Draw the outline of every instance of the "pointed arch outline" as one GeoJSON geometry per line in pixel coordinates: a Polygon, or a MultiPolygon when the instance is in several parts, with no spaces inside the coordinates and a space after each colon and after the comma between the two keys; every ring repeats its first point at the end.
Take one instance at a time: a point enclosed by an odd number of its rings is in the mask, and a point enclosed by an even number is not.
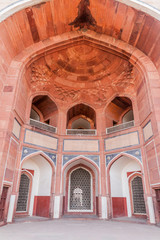
{"type": "Polygon", "coordinates": [[[137,102],[135,96],[130,95],[122,92],[123,93],[116,93],[118,92],[115,93],[110,97],[106,103],[105,108],[104,106],[103,112],[105,115],[106,116],[107,109],[110,103],[117,97],[125,97],[127,98],[131,101],[132,105],[126,108],[120,116],[120,119],[119,119],[121,123],[123,117],[128,111],[132,109],[133,111],[134,121],[136,124],[139,120],[139,116],[136,114],[137,108],[137,102]]]}
{"type": "Polygon", "coordinates": [[[95,108],[91,106],[92,105],[87,103],[83,103],[83,101],[80,101],[75,104],[76,103],[74,103],[68,107],[67,106],[65,113],[66,111],[66,117],[67,115],[66,121],[67,119],[66,126],[68,126],[69,122],[74,118],[79,115],[83,115],[90,119],[93,123],[93,124],[96,129],[97,115],[95,108]],[[71,109],[72,111],[72,109],[77,107],[77,106],[81,105],[82,105],[89,108],[92,112],[93,113],[93,117],[92,118],[89,116],[84,115],[83,113],[79,113],[71,118],[69,118],[69,113],[71,109]]]}
{"type": "MultiPolygon", "coordinates": [[[[115,41],[112,37],[101,34],[101,42],[99,42],[100,45],[104,45],[107,48],[109,45],[109,49],[113,50],[116,53],[118,53],[125,56],[129,58],[129,62],[138,68],[141,74],[142,73],[144,77],[145,75],[145,82],[147,83],[151,81],[150,76],[150,72],[155,72],[154,76],[152,76],[152,81],[157,79],[157,74],[159,77],[159,74],[153,62],[141,51],[120,40],[116,40],[116,43],[115,41]]],[[[31,48],[32,47],[28,48],[32,51],[28,51],[26,52],[24,51],[17,56],[13,59],[8,70],[9,71],[11,67],[17,63],[17,58],[18,56],[19,62],[18,60],[18,64],[21,59],[21,63],[19,67],[21,69],[20,70],[17,76],[17,83],[16,94],[19,90],[20,86],[20,80],[21,80],[24,73],[25,68],[26,64],[28,66],[38,57],[42,56],[44,52],[45,51],[49,51],[49,50],[57,48],[57,44],[55,47],[54,36],[51,40],[47,42],[47,46],[45,45],[43,46],[39,45],[36,50],[31,48]]],[[[91,31],[84,32],[80,34],[76,32],[73,32],[70,36],[66,33],[65,33],[59,36],[61,36],[61,42],[59,42],[59,46],[61,47],[63,42],[63,47],[64,45],[64,41],[67,45],[68,42],[76,42],[78,38],[81,41],[85,39],[86,41],[90,42],[91,40],[95,42],[99,41],[100,36],[95,36],[93,31],[89,30],[91,31]]],[[[153,103],[154,101],[153,96],[151,93],[151,89],[149,89],[147,84],[147,94],[152,96],[149,98],[149,102],[151,110],[152,111],[153,109],[153,103]]],[[[13,104],[15,106],[16,104],[16,99],[17,101],[16,97],[13,104]]]]}
{"type": "Polygon", "coordinates": [[[67,110],[65,110],[67,114],[69,110],[75,106],[82,104],[89,107],[94,110],[95,114],[96,113],[96,109],[93,105],[92,107],[92,104],[81,100],[77,101],[76,103],[74,102],[69,105],[66,109],[67,110]]]}
{"type": "Polygon", "coordinates": [[[115,162],[120,158],[124,156],[131,158],[134,160],[140,165],[142,171],[143,169],[143,165],[141,161],[136,157],[128,153],[122,152],[118,154],[114,157],[113,158],[108,164],[106,168],[107,168],[107,172],[110,171],[111,166],[115,163],[113,162],[115,162]]]}
{"type": "Polygon", "coordinates": [[[28,154],[27,156],[23,158],[20,164],[20,167],[22,167],[23,162],[24,162],[30,158],[32,158],[32,157],[40,155],[41,156],[49,163],[52,169],[52,172],[55,173],[56,171],[56,167],[54,163],[43,151],[39,150],[40,151],[37,151],[33,153],[28,154]]]}
{"type": "MultiPolygon", "coordinates": [[[[134,156],[133,156],[130,154],[123,152],[122,152],[118,154],[109,162],[108,166],[106,166],[106,179],[107,185],[106,183],[107,191],[110,195],[111,191],[111,187],[110,174],[110,170],[112,165],[122,157],[124,156],[129,158],[137,162],[140,167],[142,175],[143,173],[143,166],[141,161],[140,163],[140,160],[134,156]]],[[[144,184],[145,182],[145,177],[144,179],[144,184]]],[[[146,184],[143,185],[146,186],[146,184]]]]}
{"type": "MultiPolygon", "coordinates": [[[[145,182],[142,172],[138,172],[136,171],[134,172],[130,175],[129,175],[127,179],[128,179],[129,191],[130,198],[131,204],[131,210],[133,215],[134,213],[134,208],[133,193],[132,186],[132,182],[136,177],[140,177],[142,181],[143,193],[144,200],[145,206],[146,209],[147,203],[145,196],[145,190],[144,192],[145,187],[144,180],[145,182]]],[[[147,213],[142,214],[142,213],[139,215],[146,215],[147,213]]]]}
{"type": "Polygon", "coordinates": [[[77,156],[68,161],[63,167],[62,165],[61,178],[61,190],[62,194],[65,194],[66,177],[68,171],[73,167],[79,164],[82,164],[90,169],[94,172],[95,176],[95,180],[97,184],[97,191],[96,189],[97,194],[101,194],[101,187],[100,174],[100,170],[96,163],[95,163],[90,159],[82,155],[78,155],[80,156],[77,156]],[[88,165],[86,164],[87,162],[88,164],[88,165]]]}
{"type": "MultiPolygon", "coordinates": [[[[30,202],[32,189],[33,181],[33,174],[26,169],[24,169],[20,171],[19,179],[18,180],[19,184],[17,184],[17,188],[19,185],[19,189],[20,187],[21,179],[22,175],[26,175],[29,180],[28,196],[27,198],[26,211],[27,215],[29,212],[30,202]]],[[[18,193],[17,198],[15,203],[16,209],[15,207],[16,214],[16,215],[20,215],[22,213],[21,211],[17,211],[16,208],[17,209],[19,194],[19,190],[18,188],[18,193]]]]}
{"type": "MultiPolygon", "coordinates": [[[[20,169],[22,172],[22,166],[24,162],[33,157],[36,156],[40,155],[42,157],[48,162],[52,170],[51,185],[51,192],[55,192],[56,182],[56,169],[57,165],[56,167],[54,163],[43,151],[37,151],[35,152],[30,154],[23,158],[23,159],[20,164],[20,169]]],[[[20,180],[20,174],[19,176],[19,182],[20,180]]],[[[16,185],[19,186],[19,184],[16,185]]]]}
{"type": "Polygon", "coordinates": [[[106,103],[106,104],[103,110],[104,114],[106,112],[107,108],[112,101],[117,97],[125,97],[129,99],[130,99],[130,100],[132,103],[132,109],[136,103],[136,100],[134,96],[121,92],[119,93],[115,92],[108,100],[106,103]]]}
{"type": "MultiPolygon", "coordinates": [[[[47,156],[44,152],[40,150],[41,151],[38,151],[31,153],[23,158],[20,164],[19,170],[20,170],[19,172],[17,184],[17,192],[19,187],[20,182],[20,178],[22,171],[26,171],[26,169],[22,169],[23,163],[29,159],[35,156],[39,156],[42,157],[45,162],[46,160],[49,165],[51,169],[50,182],[50,186],[49,190],[50,194],[49,193],[50,199],[49,207],[51,210],[53,214],[53,207],[51,203],[53,202],[53,194],[55,193],[56,183],[56,166],[49,156],[47,156]]],[[[33,209],[31,208],[32,209],[31,212],[34,211],[34,207],[33,209]]],[[[32,175],[32,181],[33,179],[34,175],[33,177],[32,175]]]]}
{"type": "MultiPolygon", "coordinates": [[[[49,91],[38,91],[34,93],[33,93],[30,95],[29,96],[27,101],[26,112],[25,117],[25,121],[28,121],[30,114],[30,113],[32,106],[33,99],[37,96],[45,96],[45,95],[49,97],[54,103],[56,106],[58,113],[59,115],[59,107],[60,107],[53,95],[51,95],[49,91]]],[[[42,116],[42,113],[41,114],[42,116]]]]}
{"type": "MultiPolygon", "coordinates": [[[[143,171],[143,165],[141,161],[136,157],[130,154],[125,152],[120,152],[122,153],[119,153],[115,156],[113,158],[109,163],[107,167],[106,165],[106,180],[107,184],[106,185],[108,194],[111,196],[111,185],[110,170],[114,163],[120,159],[120,158],[124,156],[125,157],[127,157],[136,162],[140,168],[142,180],[143,182],[144,192],[146,192],[146,184],[145,177],[143,177],[144,172],[143,171]]],[[[113,207],[111,207],[110,213],[112,217],[113,215],[113,207]]],[[[112,201],[110,199],[110,206],[112,206],[112,205],[112,201]]],[[[129,193],[129,197],[131,200],[131,196],[129,193]]],[[[127,179],[128,181],[128,178],[127,179]]]]}
{"type": "Polygon", "coordinates": [[[91,188],[91,196],[90,194],[91,200],[91,210],[86,210],[88,211],[84,210],[80,211],[81,212],[92,212],[96,209],[95,208],[93,205],[93,198],[95,194],[95,190],[94,181],[96,180],[94,174],[93,170],[83,164],[79,164],[75,166],[74,166],[69,169],[67,173],[68,177],[67,182],[67,187],[68,189],[66,190],[67,198],[68,199],[66,199],[68,203],[67,206],[67,211],[70,212],[78,212],[74,210],[70,210],[69,205],[70,194],[71,180],[71,174],[78,169],[82,168],[83,169],[89,173],[91,181],[90,190],[91,188]]]}

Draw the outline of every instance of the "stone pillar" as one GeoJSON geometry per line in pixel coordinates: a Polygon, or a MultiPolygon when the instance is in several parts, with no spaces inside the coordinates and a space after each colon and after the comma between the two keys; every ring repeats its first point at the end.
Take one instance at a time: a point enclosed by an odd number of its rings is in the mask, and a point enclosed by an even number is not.
{"type": "Polygon", "coordinates": [[[60,217],[62,213],[61,213],[63,202],[63,198],[61,197],[62,193],[61,192],[62,176],[62,152],[61,154],[60,149],[62,149],[63,143],[63,139],[59,139],[59,150],[57,155],[57,159],[56,174],[56,183],[55,187],[54,204],[54,209],[53,218],[60,218],[60,217]]]}
{"type": "Polygon", "coordinates": [[[67,112],[66,114],[65,109],[59,108],[58,113],[58,120],[57,129],[57,133],[60,135],[65,135],[66,133],[67,116],[67,112]]]}
{"type": "Polygon", "coordinates": [[[62,172],[62,159],[63,153],[62,155],[63,149],[63,140],[62,135],[65,135],[66,133],[66,121],[67,121],[66,117],[66,113],[64,109],[59,108],[58,115],[58,120],[57,131],[59,135],[58,146],[57,158],[56,175],[56,184],[55,188],[54,205],[54,211],[53,218],[60,218],[62,214],[63,202],[63,193],[61,188],[62,184],[62,177],[63,179],[62,172]]]}
{"type": "Polygon", "coordinates": [[[105,115],[104,109],[103,108],[96,110],[97,128],[97,133],[99,141],[100,155],[100,180],[99,178],[101,188],[100,197],[99,196],[100,205],[99,203],[100,208],[100,212],[99,214],[102,219],[107,219],[108,217],[108,213],[107,215],[108,210],[107,201],[106,182],[106,166],[105,155],[104,140],[103,136],[107,133],[105,133],[106,128],[105,115]]]}

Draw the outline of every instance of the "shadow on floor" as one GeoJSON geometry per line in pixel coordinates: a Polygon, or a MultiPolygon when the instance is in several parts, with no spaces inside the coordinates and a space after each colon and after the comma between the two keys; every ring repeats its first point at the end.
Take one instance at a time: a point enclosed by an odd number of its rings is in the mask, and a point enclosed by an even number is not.
{"type": "Polygon", "coordinates": [[[26,216],[24,217],[18,217],[14,218],[13,222],[16,223],[31,222],[32,222],[47,221],[51,219],[43,217],[37,216],[26,216]]]}
{"type": "Polygon", "coordinates": [[[88,219],[95,220],[99,220],[99,217],[96,215],[81,214],[75,215],[71,215],[65,214],[67,215],[63,215],[62,218],[63,219],[75,219],[80,220],[78,219],[83,219],[90,220],[88,219]]]}
{"type": "MultiPolygon", "coordinates": [[[[13,222],[16,223],[36,222],[45,221],[53,220],[55,219],[44,218],[46,217],[32,216],[26,216],[24,217],[20,217],[14,218],[13,222]]],[[[120,217],[116,218],[110,219],[110,221],[122,222],[129,223],[146,224],[147,224],[147,219],[131,217],[120,217]]],[[[101,220],[95,215],[63,215],[61,219],[76,220],[101,220]]],[[[160,225],[159,226],[160,228],[160,225]]]]}
{"type": "Polygon", "coordinates": [[[119,217],[111,219],[111,221],[125,222],[130,223],[136,223],[143,224],[147,224],[147,219],[143,218],[129,217],[119,217]]]}

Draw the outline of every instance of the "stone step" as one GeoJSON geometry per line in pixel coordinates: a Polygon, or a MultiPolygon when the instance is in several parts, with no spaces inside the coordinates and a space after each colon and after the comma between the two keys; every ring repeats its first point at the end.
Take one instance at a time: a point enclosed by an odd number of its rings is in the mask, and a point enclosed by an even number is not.
{"type": "Polygon", "coordinates": [[[84,214],[85,215],[81,214],[72,215],[70,214],[66,214],[62,216],[62,219],[68,219],[83,220],[97,220],[100,218],[96,215],[92,215],[84,214]]]}

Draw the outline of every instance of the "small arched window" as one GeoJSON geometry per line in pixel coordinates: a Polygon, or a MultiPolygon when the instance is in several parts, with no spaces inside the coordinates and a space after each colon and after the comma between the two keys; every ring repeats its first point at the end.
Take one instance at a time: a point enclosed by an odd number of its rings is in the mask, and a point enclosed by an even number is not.
{"type": "Polygon", "coordinates": [[[93,108],[84,104],[78,104],[69,109],[67,115],[67,128],[70,129],[95,129],[96,127],[96,114],[93,108]]]}

